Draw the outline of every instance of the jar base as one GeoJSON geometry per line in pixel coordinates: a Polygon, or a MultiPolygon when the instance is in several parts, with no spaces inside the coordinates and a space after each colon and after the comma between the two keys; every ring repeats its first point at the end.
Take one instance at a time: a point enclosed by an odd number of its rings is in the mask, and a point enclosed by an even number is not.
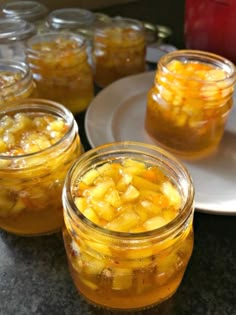
{"type": "MultiPolygon", "coordinates": [[[[176,293],[177,289],[170,294],[170,295],[163,299],[155,303],[150,304],[145,306],[133,308],[114,308],[109,306],[101,305],[103,304],[98,304],[90,300],[86,297],[77,289],[78,292],[81,297],[90,305],[96,308],[97,309],[101,310],[115,312],[124,313],[128,313],[130,314],[132,312],[143,311],[155,308],[156,307],[157,307],[168,300],[169,299],[176,293]]],[[[117,314],[115,313],[114,313],[114,315],[117,314]]]]}
{"type": "Polygon", "coordinates": [[[167,146],[160,142],[149,133],[149,135],[158,147],[160,147],[165,150],[174,155],[178,158],[182,160],[191,161],[200,160],[216,154],[216,153],[218,150],[219,144],[217,144],[213,146],[211,146],[203,150],[195,151],[180,151],[167,146]]]}

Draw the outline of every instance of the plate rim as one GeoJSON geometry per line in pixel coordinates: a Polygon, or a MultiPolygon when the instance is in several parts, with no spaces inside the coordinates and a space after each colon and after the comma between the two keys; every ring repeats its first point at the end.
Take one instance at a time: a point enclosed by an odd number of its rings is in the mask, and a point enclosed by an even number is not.
{"type": "MultiPolygon", "coordinates": [[[[105,141],[100,143],[96,143],[96,138],[95,141],[92,138],[92,133],[90,132],[92,125],[90,129],[90,116],[92,112],[97,105],[96,104],[105,97],[106,99],[106,95],[110,93],[114,90],[119,90],[121,85],[126,82],[130,82],[130,80],[137,81],[141,80],[144,76],[146,81],[150,78],[154,78],[156,70],[153,70],[142,73],[125,77],[118,80],[112,83],[100,91],[95,97],[90,104],[86,112],[85,117],[85,130],[88,141],[92,148],[107,143],[112,142],[117,140],[113,139],[113,141],[105,141]]],[[[220,215],[225,215],[232,216],[236,215],[236,203],[235,206],[235,210],[229,209],[228,210],[218,209],[213,207],[209,208],[209,204],[207,205],[203,202],[195,201],[195,210],[202,213],[220,215]]],[[[115,106],[112,110],[112,115],[117,110],[122,102],[117,102],[115,106]]],[[[141,93],[137,88],[137,93],[128,94],[128,97],[137,95],[141,93]]],[[[113,122],[113,117],[111,117],[110,122],[113,122]]],[[[153,85],[151,83],[150,87],[153,85]]]]}

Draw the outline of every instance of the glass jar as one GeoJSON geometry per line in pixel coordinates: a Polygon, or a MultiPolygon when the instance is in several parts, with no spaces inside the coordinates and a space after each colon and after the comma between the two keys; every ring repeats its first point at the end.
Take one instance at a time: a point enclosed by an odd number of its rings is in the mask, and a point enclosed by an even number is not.
{"type": "Polygon", "coordinates": [[[25,41],[29,39],[32,36],[36,34],[36,29],[32,23],[21,20],[15,20],[12,18],[0,18],[0,58],[18,60],[25,61],[25,41]]]}
{"type": "Polygon", "coordinates": [[[34,82],[33,77],[28,65],[24,62],[5,59],[0,59],[0,110],[4,104],[9,104],[31,97],[36,97],[37,95],[36,87],[34,82]]]}
{"type": "Polygon", "coordinates": [[[34,24],[38,32],[44,31],[45,27],[45,19],[48,13],[48,8],[43,4],[37,1],[32,1],[28,0],[26,1],[22,0],[24,1],[19,0],[21,1],[14,1],[6,2],[2,7],[2,13],[5,17],[14,19],[19,18],[26,21],[30,22],[34,24]]]}
{"type": "Polygon", "coordinates": [[[47,19],[47,23],[50,29],[54,31],[70,31],[77,34],[81,35],[86,39],[88,58],[89,56],[89,63],[92,64],[92,50],[94,30],[95,30],[96,18],[95,14],[88,10],[76,8],[68,8],[66,9],[60,9],[54,10],[49,14],[47,19]]]}
{"type": "Polygon", "coordinates": [[[169,53],[162,57],[158,64],[153,86],[149,91],[147,97],[147,102],[145,126],[148,133],[164,147],[183,158],[192,159],[203,157],[215,151],[222,138],[224,132],[225,124],[233,104],[232,99],[236,74],[234,65],[229,61],[217,55],[202,51],[181,50],[169,53]]]}
{"type": "Polygon", "coordinates": [[[180,284],[192,252],[193,244],[193,199],[194,191],[191,179],[187,171],[181,163],[167,152],[155,146],[133,142],[122,142],[103,145],[87,152],[76,161],[67,174],[63,190],[64,226],[63,234],[70,272],[78,290],[88,301],[97,306],[111,309],[134,310],[146,308],[162,302],[174,294],[180,284]],[[174,219],[170,215],[172,205],[164,202],[159,192],[160,182],[151,182],[151,178],[155,181],[151,174],[154,169],[158,172],[158,178],[172,184],[171,188],[167,193],[169,201],[179,195],[179,208],[174,219]],[[150,230],[143,230],[149,220],[145,221],[152,211],[159,214],[154,227],[150,230]],[[122,187],[131,182],[141,194],[137,197],[135,188],[129,188],[122,194],[122,187]],[[85,194],[80,194],[76,197],[78,185],[84,188],[85,194]],[[112,211],[117,211],[119,219],[113,220],[110,216],[112,211]],[[119,166],[127,162],[129,175],[119,166]],[[112,180],[116,181],[115,188],[105,186],[112,180]],[[154,200],[158,203],[154,207],[150,206],[154,200]],[[140,174],[149,174],[145,180],[140,174]],[[83,197],[87,195],[88,199],[85,203],[83,197]],[[115,192],[119,185],[119,191],[118,196],[115,192]],[[144,166],[143,173],[138,171],[144,166]],[[100,182],[101,178],[97,174],[101,175],[104,181],[100,182]],[[133,226],[135,219],[138,226],[133,226]],[[163,207],[160,215],[161,202],[163,207]],[[107,224],[103,222],[111,219],[107,224]],[[117,202],[120,197],[122,202],[117,202]],[[133,230],[128,230],[132,225],[133,230]]]}
{"type": "Polygon", "coordinates": [[[3,106],[0,110],[0,179],[0,228],[9,232],[20,235],[27,236],[39,235],[51,233],[57,231],[61,228],[63,221],[61,194],[65,176],[71,164],[80,154],[80,142],[78,134],[78,128],[72,114],[66,108],[59,104],[48,100],[34,99],[28,99],[11,106],[3,106]]]}
{"type": "Polygon", "coordinates": [[[88,62],[85,40],[80,36],[72,33],[50,32],[32,37],[27,43],[27,60],[32,70],[34,79],[37,85],[38,94],[40,98],[50,99],[61,103],[70,109],[74,113],[82,112],[86,109],[92,99],[94,94],[93,87],[93,76],[91,67],[88,62]]]}
{"type": "Polygon", "coordinates": [[[111,21],[97,27],[96,29],[94,38],[93,61],[95,69],[95,81],[99,86],[104,87],[116,80],[123,77],[145,71],[145,55],[146,51],[145,46],[145,35],[143,25],[142,23],[135,20],[118,17],[116,18],[112,18],[111,21]]]}

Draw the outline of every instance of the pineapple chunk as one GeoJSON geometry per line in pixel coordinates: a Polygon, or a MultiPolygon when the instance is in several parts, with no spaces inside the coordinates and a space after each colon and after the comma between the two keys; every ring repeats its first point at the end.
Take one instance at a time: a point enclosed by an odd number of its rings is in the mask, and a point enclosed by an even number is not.
{"type": "Polygon", "coordinates": [[[146,166],[145,167],[145,163],[131,159],[125,159],[123,162],[123,166],[126,167],[135,167],[140,169],[141,170],[145,170],[146,166]]]}
{"type": "Polygon", "coordinates": [[[97,215],[94,210],[90,207],[88,207],[84,212],[84,216],[91,221],[96,224],[99,225],[100,221],[97,215]]]}
{"type": "Polygon", "coordinates": [[[129,185],[126,191],[123,193],[122,198],[123,202],[129,202],[134,200],[138,198],[140,194],[140,193],[133,185],[129,185]]]}
{"type": "Polygon", "coordinates": [[[89,250],[92,250],[97,252],[100,257],[101,255],[111,256],[111,251],[107,244],[103,245],[105,244],[98,243],[93,241],[90,241],[86,240],[85,243],[88,246],[89,250]]]}
{"type": "Polygon", "coordinates": [[[87,254],[83,253],[82,258],[84,268],[83,271],[88,274],[91,275],[97,275],[101,274],[103,270],[106,266],[106,261],[103,259],[98,259],[94,257],[87,254]]]}
{"type": "Polygon", "coordinates": [[[118,182],[117,183],[116,188],[120,191],[125,191],[130,183],[131,183],[133,178],[132,175],[126,173],[122,171],[120,172],[122,176],[118,182]]]}
{"type": "Polygon", "coordinates": [[[135,212],[131,210],[127,210],[126,212],[122,213],[117,217],[113,220],[105,225],[106,228],[111,230],[118,231],[128,232],[131,228],[135,227],[139,222],[139,217],[135,212]]]}
{"type": "Polygon", "coordinates": [[[115,189],[112,189],[106,193],[105,197],[105,201],[109,203],[111,205],[116,208],[120,207],[122,202],[121,199],[119,192],[115,189]]]}
{"type": "Polygon", "coordinates": [[[133,270],[128,268],[114,268],[113,271],[112,290],[125,290],[131,288],[133,280],[133,270]]]}
{"type": "Polygon", "coordinates": [[[97,215],[101,218],[107,220],[105,221],[110,221],[114,218],[115,214],[115,210],[108,202],[102,201],[95,201],[97,202],[92,201],[92,205],[94,209],[95,210],[97,215]]]}
{"type": "Polygon", "coordinates": [[[84,213],[88,206],[87,201],[85,197],[75,197],[74,202],[77,208],[83,213],[84,213]]]}
{"type": "Polygon", "coordinates": [[[107,192],[110,188],[114,187],[114,181],[111,179],[109,178],[105,180],[96,184],[97,185],[89,189],[88,190],[89,193],[91,198],[98,199],[102,199],[107,192]]]}
{"type": "Polygon", "coordinates": [[[181,198],[180,194],[176,188],[169,182],[164,182],[161,187],[162,192],[167,196],[169,200],[169,204],[174,206],[175,208],[180,209],[181,205],[181,198]]]}
{"type": "Polygon", "coordinates": [[[145,190],[160,191],[160,185],[154,184],[154,183],[139,176],[134,176],[133,178],[133,182],[132,182],[135,187],[140,190],[145,190]]]}
{"type": "Polygon", "coordinates": [[[84,174],[81,180],[87,185],[91,185],[94,181],[100,174],[96,169],[92,169],[90,170],[84,174]]]}
{"type": "Polygon", "coordinates": [[[166,225],[166,221],[163,217],[159,216],[154,216],[156,217],[153,217],[149,219],[143,224],[144,226],[147,230],[151,230],[159,228],[165,225],[166,225]]]}

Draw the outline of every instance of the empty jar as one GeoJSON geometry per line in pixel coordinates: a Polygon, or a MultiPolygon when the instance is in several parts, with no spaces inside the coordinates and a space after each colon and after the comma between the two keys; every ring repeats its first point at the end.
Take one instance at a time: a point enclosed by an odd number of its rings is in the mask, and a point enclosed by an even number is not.
{"type": "Polygon", "coordinates": [[[36,34],[36,28],[32,23],[22,20],[10,18],[0,18],[0,58],[3,58],[15,60],[15,59],[23,61],[25,60],[25,42],[31,37],[36,34]]]}
{"type": "Polygon", "coordinates": [[[28,0],[26,1],[22,0],[24,1],[13,1],[7,2],[3,5],[2,10],[2,14],[6,17],[12,18],[14,19],[19,18],[27,21],[33,23],[36,27],[37,31],[40,32],[44,30],[45,26],[45,19],[48,13],[48,8],[43,4],[37,1],[28,0]]]}

